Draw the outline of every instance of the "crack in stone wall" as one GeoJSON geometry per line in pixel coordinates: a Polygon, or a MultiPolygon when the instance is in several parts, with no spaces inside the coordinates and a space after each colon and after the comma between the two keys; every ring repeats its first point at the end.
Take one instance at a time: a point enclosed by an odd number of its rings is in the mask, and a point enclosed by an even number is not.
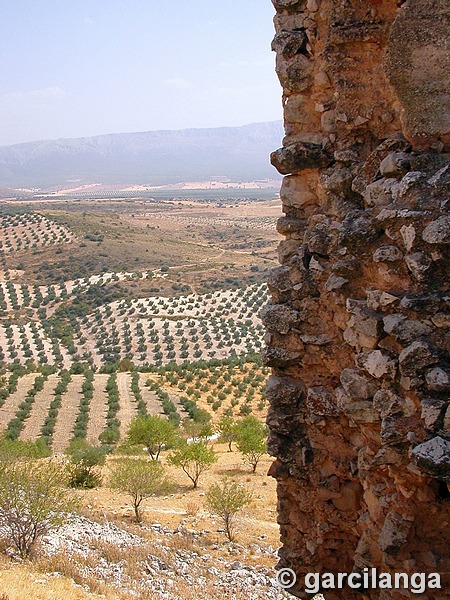
{"type": "MultiPolygon", "coordinates": [[[[276,52],[276,70],[282,86],[286,138],[282,148],[272,153],[272,163],[284,177],[280,193],[284,216],[278,220],[280,267],[272,271],[268,282],[273,301],[262,311],[267,333],[263,361],[273,369],[266,389],[269,402],[269,451],[276,459],[270,472],[278,482],[278,510],[282,544],[279,567],[293,567],[299,584],[291,590],[297,597],[312,597],[301,589],[307,572],[348,572],[373,566],[382,571],[441,572],[444,590],[430,591],[426,598],[449,599],[450,463],[449,259],[450,121],[450,6],[446,0],[272,0],[276,10],[273,48],[276,52]]],[[[369,590],[364,597],[384,600],[418,596],[405,591],[369,590]]],[[[360,591],[325,592],[326,600],[361,598],[360,591]]]]}

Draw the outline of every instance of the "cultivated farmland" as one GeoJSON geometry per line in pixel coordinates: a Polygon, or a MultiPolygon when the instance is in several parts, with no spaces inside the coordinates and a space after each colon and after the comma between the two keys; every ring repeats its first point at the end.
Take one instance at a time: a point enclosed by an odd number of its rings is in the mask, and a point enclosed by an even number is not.
{"type": "Polygon", "coordinates": [[[0,215],[0,250],[7,254],[19,254],[29,251],[33,251],[45,246],[55,245],[68,244],[76,240],[75,236],[65,227],[56,223],[42,215],[34,213],[32,214],[26,214],[0,215]]]}
{"type": "Polygon", "coordinates": [[[3,365],[0,383],[0,426],[11,439],[30,441],[41,439],[56,453],[64,451],[72,440],[85,439],[93,443],[116,443],[125,436],[130,421],[137,415],[158,414],[177,421],[192,419],[198,409],[210,414],[213,425],[224,415],[236,417],[254,414],[263,420],[266,410],[263,388],[267,373],[258,360],[264,334],[259,314],[268,297],[264,273],[274,262],[273,204],[245,203],[247,215],[238,209],[239,203],[216,205],[189,199],[185,202],[104,202],[52,204],[50,212],[21,212],[2,215],[0,298],[0,359],[3,365]]]}

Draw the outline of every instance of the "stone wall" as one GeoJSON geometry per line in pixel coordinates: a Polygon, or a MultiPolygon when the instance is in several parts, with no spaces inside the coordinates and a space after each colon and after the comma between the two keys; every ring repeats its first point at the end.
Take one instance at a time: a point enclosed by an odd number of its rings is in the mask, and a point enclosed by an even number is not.
{"type": "MultiPolygon", "coordinates": [[[[427,599],[449,598],[450,557],[450,378],[448,314],[450,143],[450,4],[445,0],[273,0],[276,11],[273,47],[277,54],[276,69],[282,86],[286,138],[282,148],[272,153],[272,164],[285,176],[281,190],[283,217],[278,220],[278,232],[286,237],[279,245],[280,265],[268,279],[273,302],[263,310],[267,341],[263,359],[273,370],[266,389],[269,400],[269,451],[276,459],[270,472],[278,481],[278,510],[282,544],[279,566],[294,568],[299,582],[291,591],[299,597],[312,597],[302,591],[303,575],[308,572],[348,572],[376,566],[380,571],[441,572],[444,590],[427,592],[427,599]]],[[[417,597],[414,593],[369,590],[364,597],[378,599],[417,597]]],[[[347,589],[342,592],[325,592],[326,600],[360,598],[362,593],[347,589]]]]}

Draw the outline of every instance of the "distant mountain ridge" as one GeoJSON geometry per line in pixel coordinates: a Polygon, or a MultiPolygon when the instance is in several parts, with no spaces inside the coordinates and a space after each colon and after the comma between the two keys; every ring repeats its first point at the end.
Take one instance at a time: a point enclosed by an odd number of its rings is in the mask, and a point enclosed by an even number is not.
{"type": "Polygon", "coordinates": [[[0,147],[0,187],[46,187],[65,184],[70,181],[130,184],[134,183],[165,184],[189,180],[207,180],[215,176],[226,176],[235,181],[273,178],[278,176],[269,161],[269,153],[280,146],[284,133],[281,121],[256,123],[238,127],[151,131],[147,132],[110,134],[81,138],[40,141],[0,147]]]}

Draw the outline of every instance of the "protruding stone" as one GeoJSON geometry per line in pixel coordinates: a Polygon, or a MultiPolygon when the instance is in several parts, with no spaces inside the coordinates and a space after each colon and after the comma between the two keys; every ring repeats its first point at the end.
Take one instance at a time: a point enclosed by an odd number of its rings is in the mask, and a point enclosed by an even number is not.
{"type": "Polygon", "coordinates": [[[305,4],[305,0],[272,0],[273,5],[277,10],[281,11],[285,10],[289,12],[294,12],[302,8],[305,4]]]}
{"type": "Polygon", "coordinates": [[[333,393],[331,389],[324,386],[317,386],[308,389],[306,404],[311,413],[318,416],[337,416],[339,412],[336,406],[333,393]]]}
{"type": "Polygon", "coordinates": [[[421,252],[416,252],[406,256],[405,259],[408,268],[415,278],[415,279],[420,280],[424,278],[428,270],[432,266],[432,261],[430,257],[425,254],[421,252]]]}
{"type": "Polygon", "coordinates": [[[438,219],[429,223],[422,233],[422,239],[426,242],[432,244],[450,244],[450,215],[444,215],[438,219]]]}
{"type": "Polygon", "coordinates": [[[427,398],[422,399],[421,404],[422,408],[421,413],[421,418],[423,419],[426,429],[433,431],[436,431],[442,424],[445,411],[447,404],[444,400],[436,398],[427,398]]]}
{"type": "Polygon", "coordinates": [[[437,367],[427,371],[425,377],[427,386],[430,391],[443,392],[450,391],[450,370],[437,367]]]}
{"type": "Polygon", "coordinates": [[[305,142],[298,142],[279,149],[271,154],[271,163],[280,173],[285,175],[292,174],[296,174],[306,169],[315,168],[325,168],[331,163],[332,159],[330,155],[326,152],[317,144],[305,142]]]}
{"type": "Polygon", "coordinates": [[[358,332],[376,338],[381,337],[383,330],[383,315],[371,311],[367,309],[355,308],[357,309],[352,310],[353,317],[351,326],[358,332]]]}
{"type": "Polygon", "coordinates": [[[287,334],[294,326],[299,324],[299,313],[295,310],[284,304],[276,304],[274,305],[268,305],[263,308],[261,312],[261,319],[268,330],[283,334],[287,334]]]}
{"type": "Polygon", "coordinates": [[[312,62],[306,54],[301,53],[290,57],[286,57],[282,55],[278,54],[276,58],[276,72],[282,85],[288,94],[305,93],[311,86],[313,81],[312,76],[312,62]]]}
{"type": "Polygon", "coordinates": [[[317,196],[303,177],[298,175],[296,176],[287,176],[283,178],[283,180],[280,192],[280,197],[284,208],[293,208],[302,209],[306,206],[315,205],[319,204],[317,196]]]}
{"type": "Polygon", "coordinates": [[[374,262],[393,262],[401,260],[403,256],[401,252],[397,246],[390,245],[392,246],[381,246],[374,252],[373,257],[374,262]]]}
{"type": "Polygon", "coordinates": [[[373,377],[380,378],[387,375],[391,378],[394,378],[396,373],[396,362],[392,360],[390,356],[380,350],[376,350],[368,354],[363,366],[373,377]]]}
{"type": "Polygon", "coordinates": [[[396,180],[391,178],[392,179],[381,179],[374,182],[367,186],[367,187],[364,191],[363,197],[367,206],[371,207],[374,206],[382,206],[391,204],[393,200],[392,193],[392,188],[396,180]]]}
{"type": "Polygon", "coordinates": [[[432,328],[426,323],[414,319],[410,319],[399,313],[394,313],[383,318],[384,331],[395,338],[398,341],[403,344],[409,344],[418,339],[419,337],[428,335],[432,332],[432,328]]]}
{"type": "Polygon", "coordinates": [[[420,371],[428,366],[437,363],[437,357],[426,342],[417,341],[404,348],[400,354],[399,359],[400,370],[403,376],[413,377],[420,371]]]}
{"type": "Polygon", "coordinates": [[[288,260],[293,255],[297,254],[299,248],[300,242],[295,239],[286,239],[288,240],[283,240],[279,243],[278,248],[278,254],[279,262],[282,264],[288,260]]]}
{"type": "Polygon", "coordinates": [[[438,436],[433,438],[416,446],[412,451],[412,458],[414,463],[423,471],[434,477],[445,480],[450,482],[450,441],[438,436]]]}
{"type": "Polygon", "coordinates": [[[376,383],[363,374],[354,369],[345,369],[341,372],[340,381],[346,393],[350,398],[355,399],[367,400],[374,395],[378,387],[376,383]]]}
{"type": "Polygon", "coordinates": [[[382,161],[380,165],[380,170],[381,174],[385,177],[401,177],[407,173],[410,169],[410,155],[403,152],[394,152],[387,155],[382,161]]]}
{"type": "Polygon", "coordinates": [[[380,414],[383,419],[388,416],[394,414],[403,414],[405,406],[403,399],[388,389],[380,389],[375,394],[373,398],[373,405],[380,414]]]}
{"type": "Polygon", "coordinates": [[[344,388],[340,387],[336,389],[336,397],[337,405],[346,416],[357,423],[374,423],[379,422],[380,418],[378,411],[374,407],[372,402],[367,400],[359,400],[355,401],[354,397],[349,395],[344,388]]]}
{"type": "Polygon", "coordinates": [[[265,391],[266,396],[271,405],[279,407],[281,409],[286,410],[286,405],[294,410],[298,410],[302,401],[304,400],[306,393],[306,389],[303,383],[297,379],[294,379],[290,377],[280,377],[273,375],[271,375],[268,380],[265,391]]]}
{"type": "Polygon", "coordinates": [[[265,348],[262,353],[262,360],[265,365],[273,367],[285,367],[291,365],[298,364],[302,356],[301,352],[291,351],[287,350],[283,348],[278,348],[271,346],[272,347],[265,348]]]}
{"type": "Polygon", "coordinates": [[[381,424],[380,439],[382,444],[388,446],[396,445],[398,444],[407,442],[409,433],[414,427],[416,421],[400,413],[393,413],[395,414],[390,414],[384,417],[381,424]]]}
{"type": "Polygon", "coordinates": [[[277,230],[281,235],[296,234],[300,234],[304,232],[305,227],[305,223],[303,220],[297,219],[290,217],[280,217],[277,222],[276,226],[277,230]]]}
{"type": "Polygon", "coordinates": [[[291,57],[305,50],[307,41],[307,37],[305,31],[301,30],[297,30],[293,31],[281,31],[274,36],[271,47],[272,50],[287,57],[291,57]]]}

